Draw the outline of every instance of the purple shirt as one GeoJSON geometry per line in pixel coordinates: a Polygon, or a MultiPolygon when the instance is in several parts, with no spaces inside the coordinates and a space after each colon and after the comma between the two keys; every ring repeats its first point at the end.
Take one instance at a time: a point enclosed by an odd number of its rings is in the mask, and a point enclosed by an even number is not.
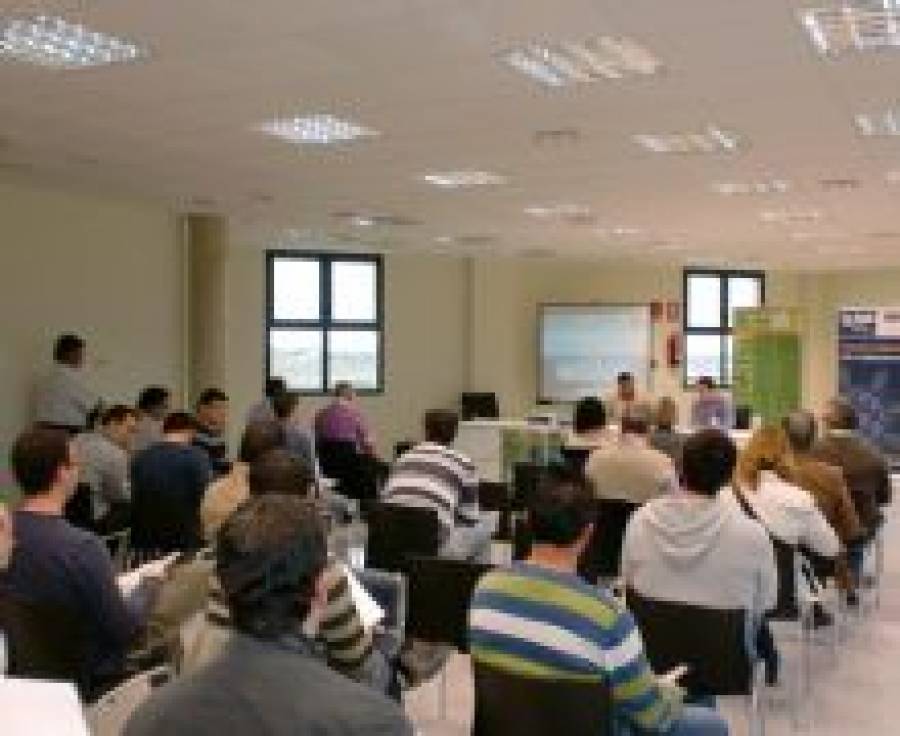
{"type": "Polygon", "coordinates": [[[371,451],[371,442],[367,424],[362,414],[356,406],[347,401],[339,399],[331,403],[318,412],[315,419],[315,434],[317,439],[329,441],[351,441],[356,443],[357,451],[361,453],[367,453],[371,451]]]}

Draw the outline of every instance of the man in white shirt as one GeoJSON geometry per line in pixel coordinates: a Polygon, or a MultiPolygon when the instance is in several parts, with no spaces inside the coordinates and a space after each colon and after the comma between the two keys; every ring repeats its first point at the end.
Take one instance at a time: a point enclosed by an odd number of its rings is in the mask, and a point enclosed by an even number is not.
{"type": "Polygon", "coordinates": [[[64,429],[72,434],[82,431],[87,427],[89,415],[99,408],[101,402],[96,394],[86,386],[81,374],[85,353],[85,341],[75,334],[63,334],[57,339],[54,349],[54,366],[38,384],[35,394],[35,418],[37,422],[48,427],[64,429]]]}
{"type": "Polygon", "coordinates": [[[641,505],[651,499],[677,489],[678,481],[676,470],[670,458],[649,445],[648,434],[652,411],[647,404],[635,404],[623,418],[621,424],[621,433],[617,441],[611,442],[594,451],[589,457],[585,472],[597,498],[621,500],[641,505]]]}

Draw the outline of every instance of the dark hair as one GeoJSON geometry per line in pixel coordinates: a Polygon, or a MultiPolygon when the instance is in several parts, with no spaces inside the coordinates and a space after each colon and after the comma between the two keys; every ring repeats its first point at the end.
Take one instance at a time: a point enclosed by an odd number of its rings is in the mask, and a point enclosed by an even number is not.
{"type": "Polygon", "coordinates": [[[834,429],[845,430],[854,430],[858,429],[859,423],[857,412],[853,406],[847,399],[841,398],[831,399],[829,404],[828,421],[829,426],[834,429]]]}
{"type": "Polygon", "coordinates": [[[737,452],[734,442],[724,433],[717,429],[705,429],[695,433],[685,441],[682,453],[682,476],[684,484],[690,491],[713,497],[733,476],[737,458],[737,452]]]}
{"type": "Polygon", "coordinates": [[[300,496],[304,498],[308,496],[314,480],[312,469],[308,464],[294,454],[282,448],[274,448],[259,457],[250,465],[248,480],[249,491],[252,496],[275,494],[300,496]]]}
{"type": "Polygon", "coordinates": [[[246,427],[242,436],[238,452],[238,460],[248,464],[253,463],[271,450],[283,446],[285,441],[284,429],[278,422],[270,420],[253,421],[246,427]]]}
{"type": "Polygon", "coordinates": [[[217,402],[228,401],[229,399],[228,395],[218,388],[206,388],[200,395],[197,401],[197,408],[217,402]]]}
{"type": "Polygon", "coordinates": [[[272,399],[272,410],[277,419],[287,419],[291,417],[299,403],[299,394],[294,391],[285,391],[276,395],[272,399]]]}
{"type": "Polygon", "coordinates": [[[169,433],[191,431],[195,431],[198,427],[196,419],[190,414],[186,412],[175,412],[168,415],[165,419],[163,425],[163,433],[169,433]]]}
{"type": "Polygon", "coordinates": [[[137,403],[137,408],[143,412],[148,412],[163,407],[167,402],[171,392],[166,388],[162,386],[147,386],[140,392],[137,403]]]}
{"type": "Polygon", "coordinates": [[[587,481],[581,473],[563,466],[550,466],[543,474],[529,505],[529,523],[534,543],[561,546],[568,546],[575,542],[594,518],[593,495],[587,481]]]}
{"type": "Polygon", "coordinates": [[[697,386],[704,386],[708,388],[713,389],[717,386],[712,376],[705,375],[697,378],[697,386]]]}
{"type": "Polygon", "coordinates": [[[617,376],[617,384],[621,384],[635,380],[632,373],[628,371],[621,371],[617,376]]]}
{"type": "Polygon", "coordinates": [[[10,458],[14,476],[24,496],[39,495],[48,491],[53,484],[60,468],[71,463],[70,446],[70,436],[65,430],[40,427],[35,427],[20,434],[13,445],[10,458]]]}
{"type": "Polygon", "coordinates": [[[573,419],[573,428],[576,433],[581,433],[605,427],[607,421],[605,408],[603,402],[597,398],[593,397],[584,397],[578,401],[575,407],[573,419]]]}
{"type": "Polygon", "coordinates": [[[353,388],[352,384],[348,381],[338,381],[335,385],[333,390],[335,396],[342,397],[346,397],[352,392],[353,388]]]}
{"type": "Polygon", "coordinates": [[[59,336],[55,342],[53,354],[54,360],[61,363],[69,363],[85,346],[85,341],[76,334],[67,333],[59,336]]]}
{"type": "Polygon", "coordinates": [[[287,385],[285,379],[278,377],[271,377],[266,380],[264,390],[265,396],[271,399],[283,393],[287,390],[287,385]]]}
{"type": "Polygon", "coordinates": [[[300,498],[281,495],[268,495],[251,499],[239,508],[224,524],[217,535],[216,552],[216,572],[230,609],[234,627],[245,634],[268,640],[277,639],[298,629],[309,613],[317,580],[326,566],[326,542],[324,526],[314,505],[300,498]]]}
{"type": "Polygon", "coordinates": [[[447,446],[451,445],[455,439],[457,434],[459,420],[457,415],[454,411],[440,409],[427,411],[424,418],[425,436],[426,440],[447,446]]]}
{"type": "Polygon", "coordinates": [[[103,412],[100,422],[102,427],[112,424],[118,424],[130,417],[136,417],[136,412],[134,408],[123,404],[117,404],[110,407],[103,412]]]}
{"type": "Polygon", "coordinates": [[[795,411],[783,419],[782,425],[792,449],[796,452],[805,453],[810,451],[816,439],[816,422],[814,417],[809,411],[795,411]]]}

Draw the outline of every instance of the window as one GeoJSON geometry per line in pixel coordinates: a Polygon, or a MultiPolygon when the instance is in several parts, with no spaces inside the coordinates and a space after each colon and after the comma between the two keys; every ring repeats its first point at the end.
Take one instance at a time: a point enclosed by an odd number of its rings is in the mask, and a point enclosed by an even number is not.
{"type": "Polygon", "coordinates": [[[383,388],[383,297],[382,260],[379,256],[270,251],[267,255],[266,375],[283,377],[290,388],[304,393],[319,394],[332,390],[337,382],[348,381],[360,392],[381,392],[383,388]]]}
{"type": "Polygon", "coordinates": [[[764,302],[765,275],[761,272],[714,270],[685,270],[684,275],[684,329],[685,383],[692,386],[700,376],[710,376],[720,385],[730,385],[732,377],[732,333],[735,308],[761,306],[764,302]]]}

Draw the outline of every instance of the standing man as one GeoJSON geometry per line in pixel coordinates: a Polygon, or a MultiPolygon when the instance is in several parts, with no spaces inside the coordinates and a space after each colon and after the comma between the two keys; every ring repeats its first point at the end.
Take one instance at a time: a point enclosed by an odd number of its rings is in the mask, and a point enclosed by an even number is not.
{"type": "Polygon", "coordinates": [[[35,422],[47,427],[62,429],[72,435],[84,430],[87,426],[90,415],[99,410],[101,403],[98,396],[84,383],[82,372],[85,356],[85,341],[77,335],[68,333],[57,337],[54,349],[54,364],[50,371],[38,382],[35,394],[35,422]]]}
{"type": "Polygon", "coordinates": [[[710,428],[729,429],[733,424],[733,413],[729,402],[725,395],[716,390],[715,381],[709,376],[701,376],[697,382],[697,395],[691,408],[691,426],[696,429],[710,428]]]}
{"type": "Polygon", "coordinates": [[[202,392],[198,400],[196,410],[197,429],[194,439],[194,444],[207,453],[214,475],[217,477],[228,474],[231,465],[227,441],[225,433],[227,427],[229,408],[229,398],[224,392],[216,388],[208,388],[202,392]]]}
{"type": "Polygon", "coordinates": [[[132,452],[136,454],[151,445],[162,440],[164,419],[168,415],[170,408],[170,393],[168,389],[162,386],[147,386],[139,395],[137,407],[138,411],[137,424],[132,448],[132,452]]]}
{"type": "Polygon", "coordinates": [[[287,391],[287,386],[285,380],[280,377],[270,377],[265,381],[264,397],[250,408],[247,415],[246,422],[248,425],[260,421],[272,421],[276,418],[274,410],[274,402],[276,398],[287,391]]]}
{"type": "Polygon", "coordinates": [[[630,414],[635,407],[649,401],[648,397],[639,397],[634,376],[631,372],[624,371],[618,374],[616,381],[616,391],[609,396],[603,402],[607,409],[609,421],[621,423],[624,417],[630,414]]]}

